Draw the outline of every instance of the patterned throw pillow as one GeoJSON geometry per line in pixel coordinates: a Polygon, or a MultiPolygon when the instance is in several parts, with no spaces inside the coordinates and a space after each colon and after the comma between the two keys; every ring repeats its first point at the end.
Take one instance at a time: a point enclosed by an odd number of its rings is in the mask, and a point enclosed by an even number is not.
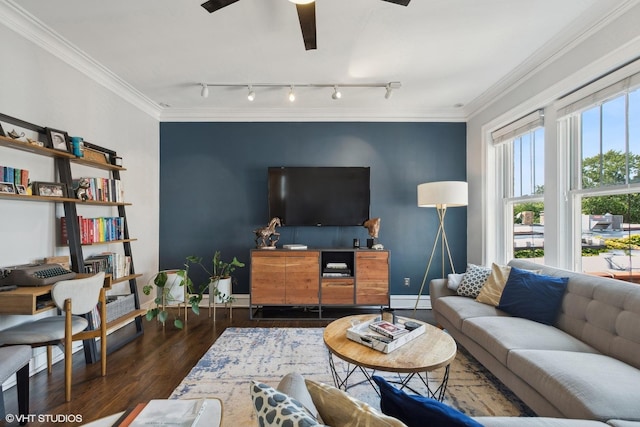
{"type": "Polygon", "coordinates": [[[457,295],[476,298],[485,282],[491,273],[491,268],[472,264],[468,264],[467,269],[461,282],[457,290],[457,295]]]}
{"type": "Polygon", "coordinates": [[[314,417],[307,412],[301,403],[285,394],[265,384],[254,381],[251,382],[251,395],[254,409],[258,419],[258,423],[260,427],[274,426],[293,427],[302,427],[321,426],[314,417]]]}

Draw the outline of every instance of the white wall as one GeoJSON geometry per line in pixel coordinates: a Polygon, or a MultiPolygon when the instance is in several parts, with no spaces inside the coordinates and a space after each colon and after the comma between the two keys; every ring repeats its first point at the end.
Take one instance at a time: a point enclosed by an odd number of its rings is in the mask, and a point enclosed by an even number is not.
{"type": "MultiPolygon", "coordinates": [[[[467,126],[467,179],[469,183],[468,247],[467,254],[468,262],[482,264],[508,261],[496,259],[496,249],[499,242],[496,221],[496,195],[493,187],[490,142],[486,137],[489,132],[537,109],[552,105],[554,101],[581,86],[640,56],[640,4],[636,4],[594,34],[583,38],[554,59],[527,76],[469,119],[467,126]]],[[[557,171],[562,167],[556,142],[555,115],[550,111],[545,118],[545,141],[546,145],[545,168],[545,260],[547,264],[568,267],[567,258],[562,252],[563,242],[552,240],[561,233],[554,232],[562,225],[564,212],[560,203],[562,186],[557,179],[557,171]]]]}
{"type": "MultiPolygon", "coordinates": [[[[39,125],[67,131],[97,145],[114,150],[122,157],[125,169],[120,175],[125,187],[125,198],[134,205],[126,208],[131,237],[139,239],[131,244],[136,271],[146,275],[138,281],[140,289],[153,272],[158,271],[159,187],[159,125],[158,120],[91,79],[81,72],[55,57],[0,23],[0,112],[39,125]]],[[[63,216],[62,207],[52,203],[43,203],[0,200],[0,266],[28,263],[48,256],[68,254],[68,249],[56,246],[57,217],[63,216]]],[[[57,181],[52,159],[0,147],[0,164],[29,169],[32,180],[57,181]]],[[[115,208],[80,206],[78,210],[79,215],[92,216],[118,215],[115,208]]],[[[122,250],[121,245],[84,247],[84,256],[101,251],[122,250]]],[[[0,316],[0,329],[28,319],[24,316],[0,316]]],[[[104,176],[99,170],[74,166],[73,175],[104,176]]],[[[122,291],[127,284],[120,284],[115,292],[122,291]]],[[[14,126],[5,126],[5,131],[11,130],[14,126]]]]}

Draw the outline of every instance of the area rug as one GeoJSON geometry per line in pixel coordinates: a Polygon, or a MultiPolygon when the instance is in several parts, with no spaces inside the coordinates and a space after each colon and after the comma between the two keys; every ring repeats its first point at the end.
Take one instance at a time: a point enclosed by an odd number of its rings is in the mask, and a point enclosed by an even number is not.
{"type": "MultiPolygon", "coordinates": [[[[329,365],[329,354],[323,342],[323,328],[227,328],[173,392],[170,398],[186,398],[219,397],[223,403],[223,425],[236,427],[258,425],[251,404],[249,389],[251,380],[259,381],[276,387],[283,376],[290,372],[298,372],[306,378],[334,385],[329,365]]],[[[527,416],[533,414],[527,407],[466,352],[460,349],[451,367],[445,402],[471,416],[527,416]]],[[[348,389],[349,394],[379,409],[379,398],[370,384],[364,383],[348,389]]],[[[344,373],[348,368],[346,363],[334,358],[337,373],[344,373]]],[[[429,381],[438,381],[443,373],[443,369],[429,374],[429,381]]],[[[377,373],[391,379],[394,374],[377,373]]],[[[356,378],[350,383],[358,383],[356,378]]]]}

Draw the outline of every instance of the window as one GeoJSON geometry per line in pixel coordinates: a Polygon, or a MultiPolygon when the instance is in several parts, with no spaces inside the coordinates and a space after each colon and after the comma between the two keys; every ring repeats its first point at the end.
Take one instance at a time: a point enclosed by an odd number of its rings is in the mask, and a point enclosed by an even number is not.
{"type": "Polygon", "coordinates": [[[492,133],[492,138],[497,150],[498,167],[500,177],[498,190],[501,195],[500,223],[504,225],[500,229],[505,246],[504,259],[526,258],[543,264],[544,249],[544,135],[542,111],[537,111],[492,133]]]}
{"type": "Polygon", "coordinates": [[[570,191],[574,213],[575,266],[582,271],[611,276],[627,280],[636,280],[634,274],[640,275],[640,89],[631,83],[638,79],[636,75],[589,96],[592,102],[588,105],[582,100],[568,107],[569,114],[564,118],[568,124],[572,163],[570,185],[570,191]]]}

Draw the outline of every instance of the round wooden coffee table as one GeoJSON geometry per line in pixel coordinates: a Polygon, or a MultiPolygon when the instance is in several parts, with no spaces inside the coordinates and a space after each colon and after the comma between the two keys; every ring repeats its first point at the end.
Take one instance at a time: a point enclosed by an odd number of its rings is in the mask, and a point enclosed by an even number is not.
{"type": "Polygon", "coordinates": [[[329,351],[329,360],[336,387],[345,390],[357,384],[348,384],[350,377],[357,371],[363,373],[367,381],[378,391],[371,377],[377,371],[393,372],[399,374],[401,388],[407,388],[416,393],[422,394],[442,401],[447,385],[450,364],[456,356],[457,348],[455,341],[451,336],[438,328],[425,323],[426,332],[389,353],[384,353],[365,346],[347,338],[347,331],[354,323],[371,321],[377,315],[355,315],[338,319],[330,323],[325,329],[323,338],[325,344],[329,351]],[[429,384],[427,373],[440,368],[445,369],[442,382],[434,389],[429,384]],[[409,382],[415,375],[419,377],[426,388],[427,393],[421,393],[408,386],[409,382]],[[334,356],[350,364],[343,378],[337,373],[334,362],[334,356]]]}

